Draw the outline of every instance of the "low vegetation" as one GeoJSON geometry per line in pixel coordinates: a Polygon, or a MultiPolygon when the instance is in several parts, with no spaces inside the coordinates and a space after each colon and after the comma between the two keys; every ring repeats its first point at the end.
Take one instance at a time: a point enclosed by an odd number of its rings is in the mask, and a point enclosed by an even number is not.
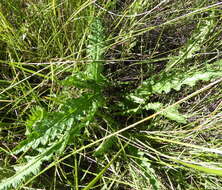
{"type": "Polygon", "coordinates": [[[103,1],[81,0],[75,1],[69,0],[57,1],[35,0],[25,1],[3,0],[0,4],[0,106],[0,190],[17,189],[81,189],[85,190],[92,189],[152,189],[156,190],[169,189],[222,189],[222,151],[221,147],[222,105],[222,53],[221,1],[178,1],[112,0],[103,1]]]}

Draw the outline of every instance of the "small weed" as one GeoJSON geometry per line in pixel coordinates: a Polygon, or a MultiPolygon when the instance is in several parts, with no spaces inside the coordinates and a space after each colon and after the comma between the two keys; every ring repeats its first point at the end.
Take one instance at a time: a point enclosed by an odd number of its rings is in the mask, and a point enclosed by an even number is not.
{"type": "Polygon", "coordinates": [[[89,0],[39,1],[32,0],[19,2],[11,0],[3,0],[0,4],[0,90],[0,189],[77,189],[156,189],[222,189],[221,130],[221,111],[222,107],[221,96],[222,66],[221,47],[221,2],[215,1],[155,1],[134,0],[118,1],[93,1],[89,0]]]}

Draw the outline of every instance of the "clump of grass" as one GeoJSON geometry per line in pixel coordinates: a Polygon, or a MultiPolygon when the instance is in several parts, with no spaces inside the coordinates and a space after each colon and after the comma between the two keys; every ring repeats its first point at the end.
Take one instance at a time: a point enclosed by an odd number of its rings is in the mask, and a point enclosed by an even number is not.
{"type": "Polygon", "coordinates": [[[34,188],[57,189],[173,189],[218,189],[222,188],[221,175],[221,106],[221,40],[220,11],[221,3],[216,1],[179,2],[135,1],[78,1],[74,3],[69,0],[61,1],[25,1],[21,3],[10,0],[1,2],[0,9],[0,57],[1,67],[0,81],[1,85],[0,100],[0,132],[1,136],[0,161],[1,180],[0,189],[19,189],[34,188]]]}

